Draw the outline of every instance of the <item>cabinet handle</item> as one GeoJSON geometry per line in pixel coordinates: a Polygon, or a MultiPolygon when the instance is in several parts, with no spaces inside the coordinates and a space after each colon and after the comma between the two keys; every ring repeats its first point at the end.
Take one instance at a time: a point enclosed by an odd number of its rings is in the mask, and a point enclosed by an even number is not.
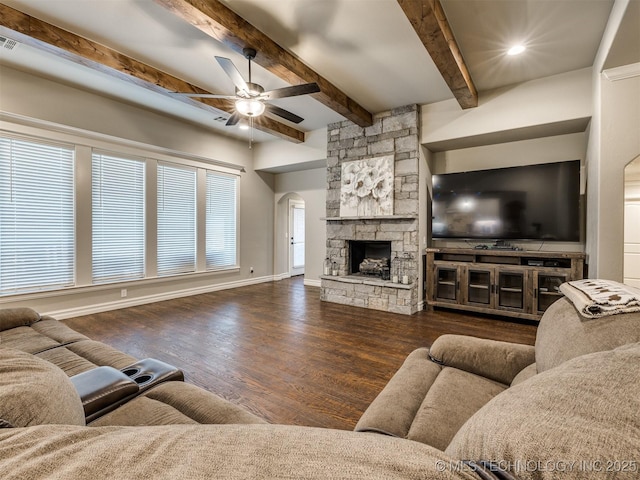
{"type": "Polygon", "coordinates": [[[538,289],[536,288],[534,288],[534,298],[537,298],[538,296],[538,289]]]}

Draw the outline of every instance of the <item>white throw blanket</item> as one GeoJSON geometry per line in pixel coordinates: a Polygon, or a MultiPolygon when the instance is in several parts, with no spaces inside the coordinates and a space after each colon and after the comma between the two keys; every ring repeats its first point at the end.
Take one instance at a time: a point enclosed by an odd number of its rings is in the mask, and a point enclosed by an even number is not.
{"type": "Polygon", "coordinates": [[[584,316],[588,318],[597,318],[609,315],[640,311],[640,290],[618,282],[598,279],[587,279],[564,283],[560,286],[560,290],[568,299],[572,301],[577,310],[584,316]]]}

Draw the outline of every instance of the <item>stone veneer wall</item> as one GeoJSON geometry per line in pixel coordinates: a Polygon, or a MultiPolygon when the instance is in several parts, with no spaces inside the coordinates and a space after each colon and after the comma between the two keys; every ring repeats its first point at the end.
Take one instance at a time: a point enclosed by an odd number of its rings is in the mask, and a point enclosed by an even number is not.
{"type": "Polygon", "coordinates": [[[418,271],[420,260],[418,228],[419,220],[419,127],[420,111],[418,105],[411,105],[375,115],[373,126],[364,128],[348,121],[328,125],[327,180],[327,256],[338,264],[338,277],[322,277],[322,300],[374,309],[406,314],[415,313],[418,309],[418,271]],[[343,162],[394,154],[394,215],[387,217],[340,218],[341,166],[343,162]],[[410,286],[400,285],[375,279],[358,281],[346,276],[348,272],[348,240],[391,240],[391,258],[409,253],[413,259],[406,263],[406,273],[410,279],[410,286]]]}

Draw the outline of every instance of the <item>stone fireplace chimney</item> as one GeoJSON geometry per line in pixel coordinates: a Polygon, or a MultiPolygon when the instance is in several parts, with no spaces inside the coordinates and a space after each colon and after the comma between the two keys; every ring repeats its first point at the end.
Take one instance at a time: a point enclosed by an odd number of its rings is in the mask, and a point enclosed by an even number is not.
{"type": "Polygon", "coordinates": [[[338,276],[322,276],[322,300],[373,309],[406,314],[415,313],[418,309],[418,276],[421,259],[419,248],[419,106],[412,105],[375,115],[373,126],[363,128],[349,121],[328,125],[327,180],[327,245],[326,254],[337,266],[338,276]],[[342,174],[344,163],[356,161],[373,161],[380,158],[392,164],[393,178],[393,190],[387,198],[392,199],[393,209],[381,215],[376,211],[371,214],[344,215],[345,211],[352,212],[355,195],[351,196],[350,209],[345,208],[345,191],[354,187],[343,182],[342,174]],[[398,283],[388,280],[351,275],[351,260],[348,242],[353,240],[369,242],[390,241],[390,258],[401,258],[403,271],[398,283]],[[403,275],[407,283],[401,283],[403,275]]]}

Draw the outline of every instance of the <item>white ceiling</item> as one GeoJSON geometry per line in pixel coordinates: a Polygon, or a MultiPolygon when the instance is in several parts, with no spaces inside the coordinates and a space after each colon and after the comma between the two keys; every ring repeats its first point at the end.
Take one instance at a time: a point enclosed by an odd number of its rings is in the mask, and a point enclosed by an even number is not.
{"type": "MultiPolygon", "coordinates": [[[[223,0],[230,8],[301,59],[367,109],[374,113],[409,104],[428,104],[453,97],[396,0],[223,0]]],[[[591,66],[614,0],[440,0],[480,95],[489,89],[591,66]],[[519,57],[506,57],[506,49],[515,41],[526,43],[528,50],[519,57]]],[[[247,67],[245,59],[172,14],[151,0],[2,0],[9,6],[102,44],[212,92],[232,93],[233,85],[213,58],[217,55],[231,58],[246,79],[247,67]]],[[[235,136],[246,137],[235,127],[226,127],[210,113],[37,51],[24,45],[12,51],[0,49],[0,63],[161,112],[235,136]]],[[[299,128],[308,132],[342,120],[341,116],[310,97],[297,97],[273,102],[305,118],[299,128]]],[[[253,66],[253,80],[268,90],[288,85],[259,66],[253,66]]],[[[259,133],[256,142],[276,138],[259,133]]]]}

